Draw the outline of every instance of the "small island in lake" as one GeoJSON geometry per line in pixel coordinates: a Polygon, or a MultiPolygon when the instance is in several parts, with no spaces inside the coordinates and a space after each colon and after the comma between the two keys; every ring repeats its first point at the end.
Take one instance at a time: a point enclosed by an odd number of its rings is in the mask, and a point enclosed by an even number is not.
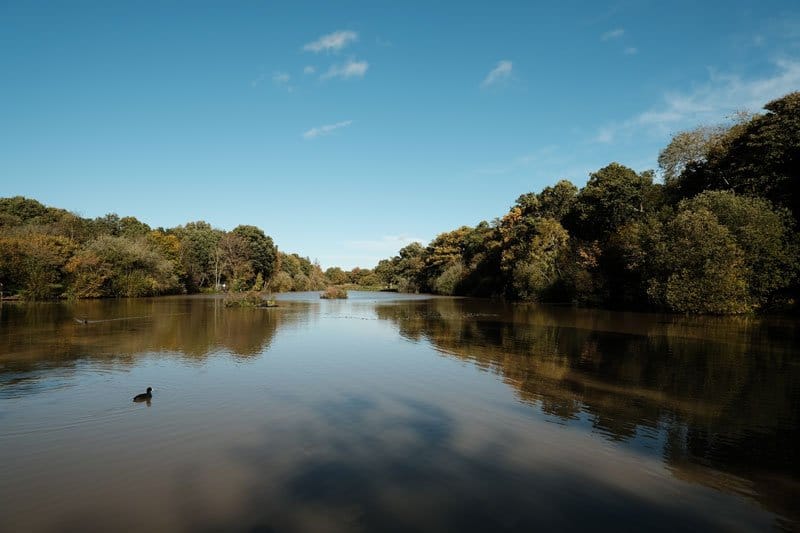
{"type": "Polygon", "coordinates": [[[339,287],[328,286],[320,295],[320,299],[348,299],[348,294],[346,289],[339,287]]]}

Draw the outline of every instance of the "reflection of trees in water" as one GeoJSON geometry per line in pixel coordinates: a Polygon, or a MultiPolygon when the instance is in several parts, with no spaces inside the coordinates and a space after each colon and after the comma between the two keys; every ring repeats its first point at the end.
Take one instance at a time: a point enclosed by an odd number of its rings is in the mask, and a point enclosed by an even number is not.
{"type": "Polygon", "coordinates": [[[797,495],[799,467],[793,453],[799,440],[797,405],[800,376],[797,364],[798,329],[793,321],[777,319],[694,317],[620,313],[552,307],[496,304],[472,300],[437,299],[413,305],[379,305],[378,316],[396,323],[402,336],[417,340],[425,337],[441,352],[472,361],[479,367],[496,373],[517,390],[522,401],[534,403],[547,413],[569,422],[584,411],[598,432],[613,440],[631,440],[644,431],[664,431],[663,457],[678,476],[746,494],[756,493],[759,500],[782,513],[796,517],[790,495],[797,495]],[[719,470],[734,475],[726,477],[719,470]]]}
{"type": "Polygon", "coordinates": [[[227,309],[219,299],[197,298],[156,298],[127,300],[83,301],[72,304],[65,303],[4,306],[0,315],[0,372],[20,372],[42,367],[63,367],[83,358],[108,359],[110,363],[131,362],[138,356],[150,352],[172,352],[189,359],[201,359],[216,351],[228,351],[240,357],[254,357],[266,350],[280,325],[293,320],[298,315],[289,309],[227,309]],[[75,319],[85,319],[85,324],[75,319]]]}

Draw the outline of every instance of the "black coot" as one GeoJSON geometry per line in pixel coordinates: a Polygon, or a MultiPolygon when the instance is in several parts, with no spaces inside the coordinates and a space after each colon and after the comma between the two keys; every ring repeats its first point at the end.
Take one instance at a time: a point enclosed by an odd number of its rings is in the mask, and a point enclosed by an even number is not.
{"type": "Polygon", "coordinates": [[[152,397],[152,388],[148,386],[146,393],[139,394],[134,397],[133,400],[135,402],[141,402],[150,400],[152,397]]]}

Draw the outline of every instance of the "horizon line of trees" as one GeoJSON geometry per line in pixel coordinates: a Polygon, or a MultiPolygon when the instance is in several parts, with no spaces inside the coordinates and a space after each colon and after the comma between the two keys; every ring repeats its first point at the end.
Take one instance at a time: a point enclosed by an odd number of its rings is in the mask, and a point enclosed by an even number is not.
{"type": "Polygon", "coordinates": [[[395,257],[381,260],[373,272],[388,286],[409,292],[498,297],[524,301],[566,302],[598,306],[711,314],[736,314],[756,311],[797,308],[800,243],[797,232],[800,204],[796,190],[800,185],[800,92],[793,92],[765,105],[765,114],[739,114],[728,124],[701,127],[677,133],[658,158],[663,183],[655,182],[655,171],[638,172],[615,162],[591,174],[583,189],[564,179],[538,193],[522,194],[504,217],[440,234],[426,246],[415,242],[401,249],[395,257]]]}
{"type": "Polygon", "coordinates": [[[92,219],[84,218],[63,209],[48,207],[35,200],[19,197],[0,198],[0,290],[6,295],[16,295],[28,300],[44,300],[62,298],[132,297],[195,293],[209,290],[256,291],[321,290],[330,283],[318,263],[294,253],[289,254],[279,251],[272,239],[256,226],[240,225],[230,231],[214,228],[205,221],[190,222],[173,228],[153,228],[133,217],[110,214],[92,219]]]}
{"type": "Polygon", "coordinates": [[[738,116],[729,125],[703,126],[676,134],[658,157],[663,183],[655,182],[655,171],[638,172],[615,162],[591,174],[583,189],[565,179],[536,193],[522,194],[503,217],[442,233],[425,246],[414,242],[371,269],[330,267],[324,273],[319,264],[297,254],[283,253],[259,227],[242,225],[225,232],[201,220],[169,229],[153,229],[135,218],[112,215],[90,219],[22,197],[0,198],[0,291],[28,299],[130,297],[188,293],[213,290],[286,292],[323,289],[332,284],[453,295],[500,297],[517,300],[712,314],[736,314],[762,310],[798,308],[800,261],[798,178],[800,166],[800,91],[767,103],[764,114],[738,116]]]}
{"type": "Polygon", "coordinates": [[[28,300],[71,299],[148,296],[197,293],[204,291],[261,291],[278,292],[322,290],[331,285],[348,285],[377,288],[383,283],[371,269],[355,268],[348,271],[332,266],[323,272],[320,264],[298,254],[279,251],[271,238],[256,226],[240,225],[230,231],[214,228],[206,221],[196,221],[172,228],[153,228],[133,217],[110,214],[92,219],[84,218],[63,209],[45,206],[36,200],[18,196],[0,199],[0,292],[28,300]]]}

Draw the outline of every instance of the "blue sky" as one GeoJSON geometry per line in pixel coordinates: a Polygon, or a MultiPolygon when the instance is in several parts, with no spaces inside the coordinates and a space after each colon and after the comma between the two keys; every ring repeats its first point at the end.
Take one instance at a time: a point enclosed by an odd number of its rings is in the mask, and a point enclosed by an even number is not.
{"type": "Polygon", "coordinates": [[[169,227],[200,219],[227,230],[244,223],[262,227],[284,251],[302,253],[328,266],[369,267],[413,240],[426,242],[441,232],[503,215],[518,196],[567,178],[583,186],[589,173],[614,160],[640,170],[655,168],[657,155],[673,133],[703,123],[716,123],[740,109],[755,110],[772,98],[800,88],[800,3],[794,1],[656,2],[333,2],[167,2],[14,2],[0,2],[0,196],[23,195],[94,218],[109,212],[138,217],[152,226],[169,227]]]}

